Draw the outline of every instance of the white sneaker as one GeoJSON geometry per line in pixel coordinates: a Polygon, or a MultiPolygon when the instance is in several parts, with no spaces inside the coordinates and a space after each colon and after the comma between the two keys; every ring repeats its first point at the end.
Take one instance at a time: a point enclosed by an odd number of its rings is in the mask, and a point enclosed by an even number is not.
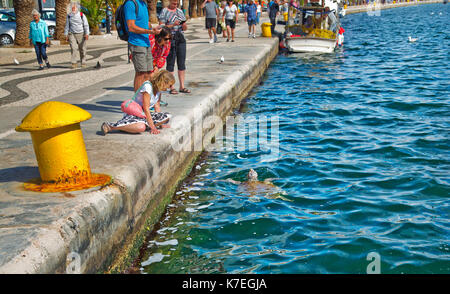
{"type": "Polygon", "coordinates": [[[256,38],[256,36],[257,35],[253,34],[253,38],[256,38]]]}
{"type": "Polygon", "coordinates": [[[214,41],[215,40],[211,39],[209,41],[210,44],[214,43],[214,41]]]}
{"type": "Polygon", "coordinates": [[[252,36],[250,32],[248,35],[248,38],[252,38],[250,37],[252,36]]]}

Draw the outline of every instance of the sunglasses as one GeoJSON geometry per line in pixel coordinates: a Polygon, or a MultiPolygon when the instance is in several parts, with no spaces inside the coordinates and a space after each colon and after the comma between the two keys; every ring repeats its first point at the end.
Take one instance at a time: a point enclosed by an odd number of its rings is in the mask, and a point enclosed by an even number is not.
{"type": "Polygon", "coordinates": [[[171,40],[171,38],[169,36],[168,38],[164,38],[164,40],[171,40]]]}

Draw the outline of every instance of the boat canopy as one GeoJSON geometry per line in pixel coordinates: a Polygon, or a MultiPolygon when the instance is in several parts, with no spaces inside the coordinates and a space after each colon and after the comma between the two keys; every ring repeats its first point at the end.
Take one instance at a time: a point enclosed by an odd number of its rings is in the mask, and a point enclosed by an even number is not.
{"type": "Polygon", "coordinates": [[[291,1],[289,6],[288,17],[285,30],[286,34],[286,37],[291,38],[313,37],[317,38],[336,39],[339,28],[339,19],[337,14],[337,10],[333,10],[329,7],[324,5],[324,1],[318,0],[319,1],[307,2],[305,6],[300,6],[298,0],[296,1],[291,1]]]}

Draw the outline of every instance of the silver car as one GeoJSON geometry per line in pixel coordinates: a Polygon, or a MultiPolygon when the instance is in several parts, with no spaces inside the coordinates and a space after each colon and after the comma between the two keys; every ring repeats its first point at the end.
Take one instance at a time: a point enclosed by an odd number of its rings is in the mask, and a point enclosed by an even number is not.
{"type": "Polygon", "coordinates": [[[0,45],[11,45],[14,43],[16,28],[16,18],[14,14],[8,11],[0,11],[0,45]]]}

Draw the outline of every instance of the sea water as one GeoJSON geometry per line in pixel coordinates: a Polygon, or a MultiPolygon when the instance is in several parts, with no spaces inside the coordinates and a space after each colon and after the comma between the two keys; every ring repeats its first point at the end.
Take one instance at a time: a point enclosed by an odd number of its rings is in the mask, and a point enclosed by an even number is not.
{"type": "Polygon", "coordinates": [[[191,176],[184,181],[155,230],[149,237],[136,264],[142,273],[366,273],[370,271],[385,273],[450,273],[450,185],[449,63],[450,33],[448,27],[450,5],[432,4],[386,10],[376,13],[347,15],[341,22],[346,31],[344,47],[331,54],[319,55],[290,54],[278,56],[269,67],[261,85],[255,87],[236,116],[244,117],[278,117],[278,157],[274,160],[262,160],[267,154],[259,150],[234,150],[205,152],[194,168],[191,176]],[[226,179],[244,182],[250,167],[258,172],[260,180],[275,178],[272,182],[279,190],[272,192],[233,183],[226,179]],[[408,36],[419,39],[412,43],[408,41],[408,36]]]}

